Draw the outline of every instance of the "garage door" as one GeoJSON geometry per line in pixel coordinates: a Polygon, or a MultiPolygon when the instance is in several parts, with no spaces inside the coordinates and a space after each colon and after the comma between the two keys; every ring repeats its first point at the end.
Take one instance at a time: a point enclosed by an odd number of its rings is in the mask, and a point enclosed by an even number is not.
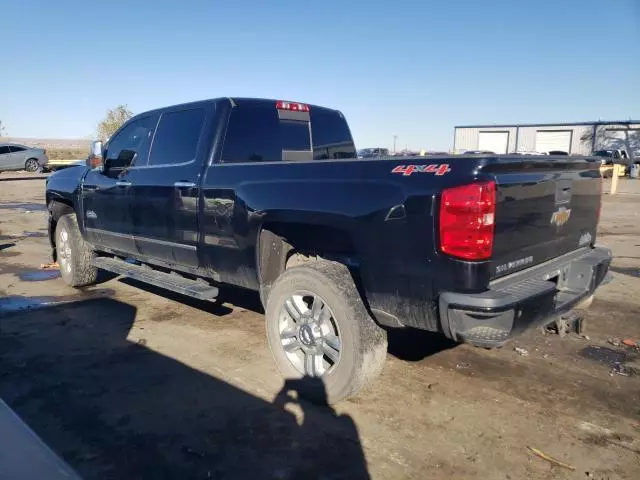
{"type": "Polygon", "coordinates": [[[493,131],[491,132],[479,132],[478,150],[490,151],[499,154],[505,154],[507,151],[509,136],[509,131],[499,131],[497,132],[493,131]]]}
{"type": "Polygon", "coordinates": [[[566,131],[536,131],[536,152],[545,153],[552,151],[562,151],[567,153],[571,153],[571,139],[572,133],[571,129],[566,131]]]}

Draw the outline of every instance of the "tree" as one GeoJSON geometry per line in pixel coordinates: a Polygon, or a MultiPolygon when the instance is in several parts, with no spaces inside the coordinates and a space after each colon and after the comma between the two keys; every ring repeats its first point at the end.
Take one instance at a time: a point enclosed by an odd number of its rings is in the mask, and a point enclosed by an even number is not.
{"type": "Polygon", "coordinates": [[[133,113],[129,110],[127,105],[118,105],[117,107],[108,110],[104,119],[98,124],[97,131],[98,139],[105,141],[112,136],[118,128],[133,116],[133,113]]]}
{"type": "Polygon", "coordinates": [[[3,123],[0,119],[0,137],[2,137],[6,135],[6,130],[4,126],[3,127],[3,123]]]}

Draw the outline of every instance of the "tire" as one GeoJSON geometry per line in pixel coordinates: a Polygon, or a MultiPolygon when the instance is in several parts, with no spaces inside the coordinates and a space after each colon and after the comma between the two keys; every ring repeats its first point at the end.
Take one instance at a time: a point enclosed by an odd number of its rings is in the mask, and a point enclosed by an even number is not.
{"type": "Polygon", "coordinates": [[[25,161],[25,170],[29,172],[37,172],[40,168],[40,166],[36,158],[31,158],[25,161]]]}
{"type": "Polygon", "coordinates": [[[386,356],[387,346],[386,332],[375,323],[365,307],[349,272],[345,266],[336,262],[318,261],[288,269],[275,281],[267,299],[266,315],[266,326],[268,343],[278,368],[285,379],[304,379],[297,382],[299,393],[316,403],[331,404],[354,395],[375,378],[382,370],[386,356]],[[314,312],[314,307],[319,298],[318,311],[314,312]]]}
{"type": "Polygon", "coordinates": [[[98,270],[92,263],[94,253],[88,243],[84,241],[79,230],[75,214],[68,214],[60,217],[57,223],[55,235],[57,257],[60,268],[61,275],[66,284],[73,287],[80,287],[94,284],[96,282],[98,270]]]}

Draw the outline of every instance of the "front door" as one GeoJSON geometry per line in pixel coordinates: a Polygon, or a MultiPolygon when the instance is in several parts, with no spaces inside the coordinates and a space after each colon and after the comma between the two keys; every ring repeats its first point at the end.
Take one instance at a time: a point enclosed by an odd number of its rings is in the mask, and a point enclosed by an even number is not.
{"type": "Polygon", "coordinates": [[[203,167],[201,159],[207,157],[209,145],[202,137],[203,126],[207,120],[210,104],[200,106],[178,107],[164,111],[161,115],[153,140],[147,165],[138,164],[129,171],[131,208],[133,235],[139,255],[160,260],[166,263],[197,268],[199,264],[198,255],[198,212],[200,175],[203,167]]]}
{"type": "Polygon", "coordinates": [[[27,155],[26,148],[21,146],[14,146],[10,146],[11,153],[10,158],[11,156],[11,162],[14,168],[19,169],[23,169],[26,165],[26,161],[29,156],[27,155]]]}
{"type": "Polygon", "coordinates": [[[132,220],[130,198],[131,185],[130,176],[130,169],[140,163],[146,163],[148,155],[149,146],[159,115],[150,115],[144,117],[140,117],[126,124],[114,135],[106,146],[105,165],[91,170],[85,177],[82,187],[82,209],[87,238],[94,244],[112,249],[125,254],[136,254],[136,246],[132,234],[132,220]]]}
{"type": "Polygon", "coordinates": [[[10,170],[14,168],[12,161],[12,155],[9,146],[4,145],[0,145],[0,171],[5,170],[10,170]]]}

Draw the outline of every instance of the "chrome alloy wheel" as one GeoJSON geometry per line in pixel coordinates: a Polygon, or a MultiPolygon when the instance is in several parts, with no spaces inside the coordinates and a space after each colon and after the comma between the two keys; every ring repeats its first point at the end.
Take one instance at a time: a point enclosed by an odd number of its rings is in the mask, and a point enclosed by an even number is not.
{"type": "Polygon", "coordinates": [[[68,231],[62,227],[59,232],[58,239],[57,254],[60,267],[61,271],[70,274],[72,269],[72,253],[70,245],[70,239],[68,231]]]}
{"type": "Polygon", "coordinates": [[[287,298],[281,307],[279,318],[279,332],[281,344],[288,359],[300,374],[315,377],[320,377],[329,373],[338,365],[341,355],[341,342],[340,333],[332,311],[322,298],[309,292],[297,292],[287,298]]]}

